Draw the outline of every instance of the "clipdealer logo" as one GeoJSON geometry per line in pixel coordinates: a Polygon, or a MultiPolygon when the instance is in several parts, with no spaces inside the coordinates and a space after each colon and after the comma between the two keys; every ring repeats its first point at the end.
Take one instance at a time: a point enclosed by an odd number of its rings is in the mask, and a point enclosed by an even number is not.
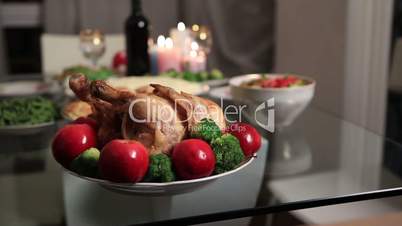
{"type": "MultiPolygon", "coordinates": [[[[139,99],[133,100],[130,104],[128,111],[131,121],[138,123],[151,123],[153,122],[160,126],[161,122],[169,123],[179,121],[183,123],[187,122],[190,120],[200,121],[207,115],[214,119],[221,120],[225,120],[230,123],[242,122],[243,111],[248,111],[244,113],[246,115],[251,117],[249,109],[247,105],[228,105],[224,106],[222,97],[219,105],[215,105],[207,106],[199,104],[195,104],[187,99],[179,99],[175,100],[173,105],[164,105],[158,104],[156,100],[149,98],[145,98],[143,99],[139,99]],[[187,110],[187,117],[179,119],[177,116],[179,106],[182,106],[185,105],[187,110]],[[145,114],[141,113],[140,115],[135,114],[136,109],[147,109],[145,114]],[[222,109],[224,119],[220,113],[222,109]]],[[[268,132],[274,133],[275,129],[275,98],[270,98],[257,106],[254,110],[253,118],[256,124],[268,132]],[[262,117],[265,122],[260,121],[262,117]]]]}
{"type": "Polygon", "coordinates": [[[254,119],[257,124],[262,128],[272,133],[274,133],[275,129],[275,112],[274,105],[275,107],[275,102],[274,98],[271,98],[257,106],[257,107],[255,110],[254,115],[254,119]],[[258,112],[265,110],[266,109],[267,118],[267,123],[265,124],[260,122],[257,117],[258,112]]]}

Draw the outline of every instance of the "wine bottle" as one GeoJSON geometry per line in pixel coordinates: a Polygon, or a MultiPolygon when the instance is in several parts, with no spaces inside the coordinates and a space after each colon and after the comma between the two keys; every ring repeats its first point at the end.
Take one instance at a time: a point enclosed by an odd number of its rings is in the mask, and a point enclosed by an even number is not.
{"type": "Polygon", "coordinates": [[[127,75],[134,75],[136,76],[143,75],[149,72],[150,68],[150,61],[148,53],[148,40],[149,34],[148,25],[148,21],[142,13],[141,4],[141,0],[132,0],[132,10],[131,14],[128,18],[125,23],[126,48],[127,58],[127,75]]]}

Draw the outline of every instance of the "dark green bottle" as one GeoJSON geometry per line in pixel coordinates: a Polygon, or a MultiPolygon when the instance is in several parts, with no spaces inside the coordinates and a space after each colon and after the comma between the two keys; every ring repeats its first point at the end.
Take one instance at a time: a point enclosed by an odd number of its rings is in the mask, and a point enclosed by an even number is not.
{"type": "Polygon", "coordinates": [[[131,14],[128,18],[125,23],[126,48],[127,58],[127,75],[132,75],[136,76],[143,75],[149,73],[150,67],[150,61],[148,51],[148,40],[149,36],[148,21],[142,13],[141,2],[140,0],[132,0],[132,9],[131,14]]]}

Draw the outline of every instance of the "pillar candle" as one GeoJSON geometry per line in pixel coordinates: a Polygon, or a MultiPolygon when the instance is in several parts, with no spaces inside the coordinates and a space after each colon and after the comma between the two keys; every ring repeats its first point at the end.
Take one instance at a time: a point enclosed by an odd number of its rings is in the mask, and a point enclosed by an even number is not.
{"type": "Polygon", "coordinates": [[[193,72],[201,72],[206,70],[206,64],[207,62],[206,55],[201,52],[198,52],[194,50],[192,50],[189,55],[184,58],[183,61],[184,69],[193,72]]]}
{"type": "Polygon", "coordinates": [[[150,58],[150,73],[153,75],[157,75],[158,73],[158,48],[154,43],[152,39],[150,39],[149,44],[149,50],[148,50],[150,58]]]}
{"type": "MultiPolygon", "coordinates": [[[[159,73],[164,72],[165,72],[172,69],[177,71],[181,71],[181,57],[180,50],[174,47],[173,42],[171,38],[167,38],[164,42],[164,43],[163,47],[159,47],[158,48],[158,65],[159,73]]],[[[158,43],[158,47],[160,45],[160,43],[158,43]]]]}
{"type": "Polygon", "coordinates": [[[170,36],[172,39],[173,43],[175,47],[181,50],[181,52],[185,50],[190,41],[191,37],[191,31],[187,29],[186,28],[184,23],[183,22],[179,22],[177,26],[177,28],[174,28],[170,30],[170,36]]]}

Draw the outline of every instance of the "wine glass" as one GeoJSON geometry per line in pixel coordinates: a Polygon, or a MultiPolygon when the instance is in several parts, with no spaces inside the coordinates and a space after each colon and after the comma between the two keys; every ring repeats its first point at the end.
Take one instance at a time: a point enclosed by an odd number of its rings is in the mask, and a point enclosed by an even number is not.
{"type": "Polygon", "coordinates": [[[83,29],[80,33],[80,48],[85,58],[89,59],[94,67],[95,67],[96,69],[99,58],[102,57],[105,52],[106,47],[105,42],[104,34],[99,30],[97,29],[83,29]]]}

